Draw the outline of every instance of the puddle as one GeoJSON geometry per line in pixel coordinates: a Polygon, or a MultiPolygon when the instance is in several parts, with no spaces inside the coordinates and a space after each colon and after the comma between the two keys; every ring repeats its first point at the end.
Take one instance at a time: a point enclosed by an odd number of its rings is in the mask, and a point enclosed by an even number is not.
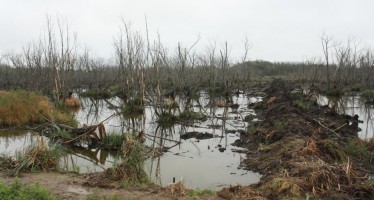
{"type": "MultiPolygon", "coordinates": [[[[201,92],[199,99],[191,101],[193,111],[201,112],[208,116],[208,120],[200,123],[196,123],[192,126],[186,126],[178,124],[167,128],[162,128],[155,122],[156,118],[153,106],[146,106],[144,115],[137,118],[126,118],[122,116],[116,116],[105,122],[106,134],[117,134],[134,130],[142,130],[147,134],[145,145],[154,148],[171,148],[164,155],[151,159],[146,160],[144,168],[150,178],[156,183],[164,186],[172,183],[173,179],[182,180],[186,187],[217,190],[225,186],[238,184],[247,185],[259,181],[261,175],[250,171],[239,169],[241,161],[245,158],[245,154],[231,151],[241,149],[230,145],[236,140],[240,138],[240,133],[236,130],[246,130],[247,124],[243,120],[246,115],[255,115],[254,111],[246,107],[251,102],[261,101],[262,97],[248,97],[242,94],[232,97],[232,103],[240,105],[236,108],[223,107],[219,108],[206,107],[210,99],[206,93],[201,92]],[[199,140],[195,138],[181,140],[180,135],[188,132],[197,132],[213,134],[213,138],[199,140]],[[180,145],[175,141],[181,141],[180,145]]],[[[82,148],[73,148],[69,154],[62,158],[60,165],[64,169],[81,173],[102,171],[112,166],[118,157],[115,153],[111,153],[103,150],[82,148]]],[[[87,98],[81,98],[82,108],[74,114],[80,126],[96,124],[111,116],[115,111],[110,108],[122,105],[122,99],[114,98],[106,100],[95,100],[87,98]]],[[[0,153],[13,154],[16,150],[31,144],[33,137],[33,133],[26,131],[0,131],[0,153]]],[[[177,97],[181,110],[186,106],[184,100],[177,97]]]]}

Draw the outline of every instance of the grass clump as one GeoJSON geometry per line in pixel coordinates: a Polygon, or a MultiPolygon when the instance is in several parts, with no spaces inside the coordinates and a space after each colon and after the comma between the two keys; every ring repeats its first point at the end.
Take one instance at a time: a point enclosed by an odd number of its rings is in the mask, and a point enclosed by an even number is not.
{"type": "Polygon", "coordinates": [[[48,190],[41,187],[37,184],[33,185],[23,185],[17,180],[12,183],[8,185],[1,182],[0,183],[0,199],[5,200],[53,200],[58,198],[53,197],[49,191],[48,190]]]}
{"type": "Polygon", "coordinates": [[[340,162],[345,160],[347,157],[344,151],[343,147],[336,142],[330,139],[326,139],[321,141],[320,140],[319,145],[318,145],[322,152],[329,155],[335,160],[340,162]]]}
{"type": "Polygon", "coordinates": [[[200,120],[204,121],[208,118],[205,115],[200,112],[195,112],[188,109],[185,110],[181,113],[180,114],[178,117],[179,119],[186,120],[200,120]]]}
{"type": "Polygon", "coordinates": [[[95,89],[88,89],[84,91],[79,93],[80,96],[83,97],[93,97],[99,92],[95,89]]]}
{"type": "Polygon", "coordinates": [[[166,127],[173,126],[176,121],[177,121],[177,117],[172,114],[173,113],[168,112],[164,112],[158,116],[158,120],[157,121],[159,125],[166,127]]]}
{"type": "Polygon", "coordinates": [[[274,194],[282,194],[282,196],[293,197],[301,197],[301,196],[304,192],[303,186],[304,188],[305,182],[305,181],[300,178],[290,177],[279,177],[275,178],[270,182],[263,187],[265,187],[267,191],[271,191],[274,194]]]}
{"type": "Polygon", "coordinates": [[[65,130],[61,130],[57,131],[52,131],[50,135],[48,135],[49,139],[50,137],[52,141],[58,141],[60,139],[65,140],[69,140],[74,138],[72,134],[65,130]]]}
{"type": "Polygon", "coordinates": [[[67,98],[64,101],[64,103],[67,107],[72,108],[79,108],[81,104],[79,100],[80,99],[78,99],[74,97],[71,96],[67,98]]]}
{"type": "Polygon", "coordinates": [[[111,92],[108,90],[102,90],[94,88],[90,88],[92,89],[88,89],[79,93],[79,96],[89,98],[100,99],[104,99],[109,98],[113,96],[111,92]]]}
{"type": "Polygon", "coordinates": [[[144,112],[144,106],[140,97],[136,97],[133,99],[129,100],[124,104],[123,109],[123,113],[126,114],[143,114],[144,112]]]}
{"type": "Polygon", "coordinates": [[[67,114],[54,108],[52,104],[47,97],[39,95],[33,92],[28,92],[21,90],[14,91],[0,91],[0,126],[16,126],[31,123],[39,123],[47,121],[45,118],[52,119],[62,123],[67,123],[71,121],[71,117],[67,114]]]}
{"type": "Polygon", "coordinates": [[[183,181],[178,181],[178,182],[170,184],[170,185],[166,187],[166,190],[172,194],[175,195],[179,196],[183,196],[190,193],[192,191],[186,187],[182,182],[183,181]]]}
{"type": "Polygon", "coordinates": [[[133,135],[130,134],[126,135],[126,139],[123,143],[121,149],[122,154],[123,158],[122,162],[113,167],[111,171],[112,178],[115,180],[123,180],[126,186],[139,185],[146,183],[149,181],[145,172],[143,168],[146,157],[146,151],[144,145],[133,135]]]}
{"type": "Polygon", "coordinates": [[[350,155],[360,159],[363,160],[365,160],[370,163],[373,163],[374,159],[374,154],[373,150],[371,146],[373,144],[360,140],[362,139],[355,138],[357,139],[350,139],[347,144],[347,150],[350,155]]]}
{"type": "Polygon", "coordinates": [[[199,199],[209,196],[217,196],[217,192],[210,190],[206,189],[202,190],[200,189],[194,189],[196,190],[191,190],[188,194],[191,198],[192,199],[199,199]]]}
{"type": "Polygon", "coordinates": [[[49,146],[46,142],[44,138],[38,137],[36,143],[32,144],[28,147],[26,147],[24,151],[17,154],[16,158],[18,162],[15,174],[18,175],[22,171],[37,171],[41,170],[44,171],[52,169],[57,169],[58,167],[59,161],[62,156],[64,152],[61,147],[56,144],[49,146]]]}
{"type": "Polygon", "coordinates": [[[276,128],[280,129],[284,129],[288,126],[289,126],[291,122],[288,120],[279,120],[281,121],[277,121],[275,124],[276,128]]]}
{"type": "Polygon", "coordinates": [[[121,146],[126,138],[125,138],[124,134],[108,134],[103,140],[100,145],[101,145],[102,148],[107,149],[113,150],[120,149],[121,146]]]}
{"type": "Polygon", "coordinates": [[[371,90],[367,89],[369,90],[365,90],[361,93],[361,97],[363,97],[366,101],[366,102],[370,103],[374,103],[374,90],[371,90]]]}

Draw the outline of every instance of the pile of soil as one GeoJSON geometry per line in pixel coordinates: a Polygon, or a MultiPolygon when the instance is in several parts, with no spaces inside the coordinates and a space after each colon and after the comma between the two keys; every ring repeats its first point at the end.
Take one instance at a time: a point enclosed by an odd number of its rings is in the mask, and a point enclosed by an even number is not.
{"type": "Polygon", "coordinates": [[[367,199],[374,198],[374,182],[369,180],[369,176],[374,171],[372,165],[373,160],[369,155],[374,155],[372,143],[361,141],[357,135],[357,117],[339,115],[329,108],[320,106],[309,95],[294,95],[288,90],[284,81],[278,79],[272,82],[271,86],[265,90],[267,96],[261,104],[253,107],[262,108],[255,111],[263,121],[248,128],[249,134],[241,134],[241,140],[238,144],[248,149],[247,157],[241,165],[246,169],[262,174],[260,182],[247,186],[225,188],[218,193],[220,197],[227,199],[287,199],[291,198],[300,199],[367,199]]]}

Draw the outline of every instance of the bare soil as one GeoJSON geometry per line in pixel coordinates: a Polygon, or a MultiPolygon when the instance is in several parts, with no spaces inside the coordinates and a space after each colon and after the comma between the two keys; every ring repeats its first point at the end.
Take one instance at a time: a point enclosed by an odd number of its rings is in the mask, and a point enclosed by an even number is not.
{"type": "MultiPolygon", "coordinates": [[[[171,194],[170,190],[153,184],[149,184],[142,186],[133,186],[124,188],[120,181],[117,182],[109,181],[109,179],[100,179],[100,174],[91,174],[81,175],[69,173],[47,172],[39,172],[37,173],[24,173],[17,179],[24,184],[33,184],[37,183],[43,187],[49,189],[52,194],[62,199],[74,200],[83,199],[92,195],[98,195],[100,198],[117,196],[121,199],[143,199],[147,200],[162,199],[191,199],[192,197],[188,195],[184,195],[182,196],[177,193],[171,194]]],[[[0,178],[0,180],[6,183],[10,183],[15,181],[16,177],[10,177],[2,172],[0,178]]],[[[221,199],[220,197],[206,195],[198,197],[201,199],[221,199]]]]}

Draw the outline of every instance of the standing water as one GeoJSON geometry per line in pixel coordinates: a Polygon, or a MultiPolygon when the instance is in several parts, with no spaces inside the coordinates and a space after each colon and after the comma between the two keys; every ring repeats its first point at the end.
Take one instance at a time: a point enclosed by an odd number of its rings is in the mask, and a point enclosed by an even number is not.
{"type": "MultiPolygon", "coordinates": [[[[254,111],[247,108],[247,104],[261,100],[260,97],[248,97],[242,94],[232,97],[232,103],[236,107],[213,107],[207,106],[211,100],[205,92],[201,92],[200,97],[195,100],[191,101],[191,110],[202,113],[207,116],[207,120],[189,124],[177,124],[167,127],[162,127],[158,125],[154,107],[150,105],[145,106],[144,115],[133,117],[116,115],[104,123],[107,134],[119,134],[142,130],[146,135],[145,146],[165,151],[162,155],[150,158],[146,160],[144,168],[149,177],[156,183],[164,186],[172,183],[173,179],[180,180],[188,187],[192,188],[209,189],[217,190],[225,186],[239,184],[246,185],[260,181],[260,174],[245,170],[239,168],[241,161],[245,158],[244,149],[230,145],[240,138],[240,130],[246,130],[247,124],[244,120],[245,115],[255,115],[254,111]],[[181,134],[197,133],[213,134],[212,138],[203,139],[191,138],[182,139],[181,134]]],[[[70,148],[68,153],[60,162],[61,167],[69,171],[76,171],[81,173],[102,171],[112,166],[120,156],[104,150],[83,148],[70,148]]],[[[94,100],[89,98],[81,98],[82,107],[74,114],[80,126],[97,124],[117,112],[114,108],[122,106],[123,101],[119,98],[94,100]]],[[[10,154],[32,143],[34,133],[27,131],[0,131],[0,140],[1,152],[10,154]]],[[[181,109],[186,106],[183,98],[176,98],[181,109]]]]}

